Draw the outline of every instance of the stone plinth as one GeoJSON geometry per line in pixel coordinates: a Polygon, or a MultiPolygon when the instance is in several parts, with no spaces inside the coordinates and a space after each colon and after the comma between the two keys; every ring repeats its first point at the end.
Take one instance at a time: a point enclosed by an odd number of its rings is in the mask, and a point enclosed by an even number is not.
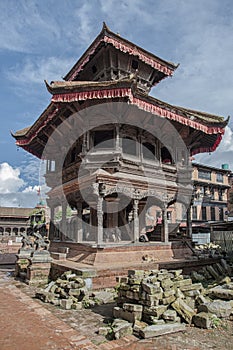
{"type": "Polygon", "coordinates": [[[26,279],[26,283],[30,285],[38,286],[43,285],[48,283],[49,279],[50,272],[52,259],[49,252],[45,250],[40,250],[42,251],[36,251],[33,253],[31,258],[29,259],[30,263],[28,267],[27,268],[26,279]]]}
{"type": "Polygon", "coordinates": [[[18,252],[17,256],[16,254],[17,260],[15,266],[15,277],[19,277],[20,279],[25,280],[27,272],[27,269],[30,264],[30,259],[34,251],[35,250],[31,248],[25,249],[27,248],[21,248],[18,252]]]}

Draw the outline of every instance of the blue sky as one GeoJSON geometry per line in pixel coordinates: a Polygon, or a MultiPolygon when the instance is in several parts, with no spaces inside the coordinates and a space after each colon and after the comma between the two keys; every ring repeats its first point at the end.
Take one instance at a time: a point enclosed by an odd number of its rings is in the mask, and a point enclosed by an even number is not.
{"type": "MultiPolygon", "coordinates": [[[[9,131],[16,131],[32,124],[46,107],[50,98],[43,81],[61,80],[102,29],[102,21],[106,22],[110,29],[138,45],[166,60],[181,64],[172,77],[164,80],[152,90],[152,95],[167,102],[223,116],[233,115],[233,2],[229,0],[116,0],[39,0],[0,0],[0,90],[1,100],[0,159],[0,206],[34,206],[38,198],[36,192],[39,184],[38,161],[21,149],[17,149],[9,131]]],[[[221,144],[215,153],[196,156],[195,161],[219,167],[226,162],[233,170],[233,120],[231,120],[221,144]]]]}

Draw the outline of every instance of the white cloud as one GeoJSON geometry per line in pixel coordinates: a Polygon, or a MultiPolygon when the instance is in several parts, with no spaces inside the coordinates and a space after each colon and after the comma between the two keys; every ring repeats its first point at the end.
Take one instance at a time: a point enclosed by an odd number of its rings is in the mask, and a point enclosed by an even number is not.
{"type": "Polygon", "coordinates": [[[0,164],[0,206],[23,207],[35,207],[39,200],[41,199],[45,200],[46,196],[45,194],[48,190],[48,188],[43,182],[38,185],[31,185],[25,182],[21,177],[21,173],[19,168],[14,168],[9,164],[5,162],[5,163],[0,164]],[[37,192],[40,190],[40,193],[37,192]]]}
{"type": "Polygon", "coordinates": [[[38,191],[40,191],[40,186],[36,185],[37,186],[33,186],[29,185],[29,186],[25,188],[22,192],[23,193],[34,193],[38,194],[38,191]]]}
{"type": "Polygon", "coordinates": [[[24,185],[24,180],[20,178],[20,170],[17,168],[15,169],[5,162],[5,163],[0,164],[0,192],[1,194],[5,194],[9,193],[16,192],[24,185]]]}
{"type": "Polygon", "coordinates": [[[233,171],[233,132],[229,126],[227,126],[225,130],[225,133],[220,144],[216,150],[212,153],[208,154],[209,153],[204,153],[199,155],[195,155],[195,161],[198,162],[209,165],[219,168],[224,164],[228,164],[229,165],[229,169],[233,171]]]}
{"type": "Polygon", "coordinates": [[[7,78],[15,83],[20,84],[26,84],[30,83],[35,84],[42,84],[44,80],[48,80],[49,83],[52,80],[62,80],[62,78],[75,62],[71,59],[66,59],[55,57],[49,57],[47,58],[39,58],[35,59],[26,58],[24,62],[16,65],[9,70],[6,74],[7,78]]]}
{"type": "Polygon", "coordinates": [[[6,4],[5,0],[0,2],[0,48],[2,49],[21,52],[40,52],[43,47],[47,44],[48,39],[53,40],[59,40],[60,36],[60,28],[57,24],[56,19],[51,16],[51,13],[49,8],[45,11],[37,5],[36,1],[27,1],[23,0],[19,2],[12,0],[8,0],[6,4]]]}

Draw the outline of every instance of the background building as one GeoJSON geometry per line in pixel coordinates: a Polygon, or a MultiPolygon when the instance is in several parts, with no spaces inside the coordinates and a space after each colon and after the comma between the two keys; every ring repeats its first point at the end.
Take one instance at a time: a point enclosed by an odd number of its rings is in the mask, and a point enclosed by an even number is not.
{"type": "Polygon", "coordinates": [[[192,221],[193,225],[198,224],[209,222],[222,221],[228,221],[228,192],[230,188],[230,178],[231,172],[226,164],[222,165],[222,168],[217,168],[201,164],[193,163],[193,179],[194,193],[192,209],[192,221]]]}

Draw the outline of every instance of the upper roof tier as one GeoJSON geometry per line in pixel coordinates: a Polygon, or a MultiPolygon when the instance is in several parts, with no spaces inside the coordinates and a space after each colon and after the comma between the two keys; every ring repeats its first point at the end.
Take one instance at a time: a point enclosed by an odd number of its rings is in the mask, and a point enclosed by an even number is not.
{"type": "Polygon", "coordinates": [[[110,31],[104,22],[102,30],[100,33],[81,57],[64,78],[67,81],[112,81],[127,78],[132,74],[137,73],[138,88],[139,88],[148,93],[152,87],[168,76],[171,76],[178,65],[164,60],[152,54],[138,46],[116,34],[110,31]]]}

